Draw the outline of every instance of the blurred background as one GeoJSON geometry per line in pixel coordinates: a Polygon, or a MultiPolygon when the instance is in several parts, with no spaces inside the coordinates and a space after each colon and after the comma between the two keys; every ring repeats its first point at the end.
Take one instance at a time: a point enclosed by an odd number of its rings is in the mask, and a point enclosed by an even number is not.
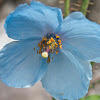
{"type": "MultiPolygon", "coordinates": [[[[33,87],[25,89],[17,89],[10,87],[7,86],[1,82],[0,83],[0,100],[52,100],[51,96],[42,88],[41,82],[37,82],[33,87]]],[[[4,27],[4,23],[6,18],[9,13],[15,9],[18,5],[19,4],[27,2],[28,3],[31,1],[29,0],[0,0],[0,49],[7,43],[8,43],[13,40],[11,39],[9,39],[5,33],[4,27]]],[[[96,64],[96,62],[93,66],[93,79],[91,81],[90,88],[88,93],[87,96],[89,95],[93,95],[97,94],[100,95],[100,64],[96,64]]],[[[100,0],[91,0],[91,2],[87,11],[87,18],[95,22],[100,23],[100,0]]],[[[61,8],[64,14],[64,0],[38,0],[47,5],[61,8]]],[[[77,4],[75,3],[80,4],[82,0],[71,0],[71,6],[70,4],[71,8],[70,7],[71,11],[76,11],[80,9],[80,6],[79,5],[75,5],[77,4]]]]}

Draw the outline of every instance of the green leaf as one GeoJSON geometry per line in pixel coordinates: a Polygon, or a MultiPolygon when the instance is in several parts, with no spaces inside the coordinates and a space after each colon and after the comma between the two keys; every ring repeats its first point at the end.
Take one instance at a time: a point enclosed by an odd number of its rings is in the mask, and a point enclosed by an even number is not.
{"type": "Polygon", "coordinates": [[[90,96],[89,96],[85,99],[88,100],[100,100],[100,96],[98,95],[92,95],[90,96]]]}
{"type": "Polygon", "coordinates": [[[81,100],[85,100],[85,96],[84,98],[80,99],[81,100]]]}
{"type": "Polygon", "coordinates": [[[79,100],[100,100],[100,96],[98,95],[91,95],[87,97],[85,97],[79,100]]]}

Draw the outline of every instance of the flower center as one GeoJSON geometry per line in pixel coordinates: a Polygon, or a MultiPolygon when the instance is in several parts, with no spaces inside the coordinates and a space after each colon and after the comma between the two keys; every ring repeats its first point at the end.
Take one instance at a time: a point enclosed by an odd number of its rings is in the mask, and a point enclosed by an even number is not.
{"type": "MultiPolygon", "coordinates": [[[[61,43],[60,36],[52,34],[47,34],[47,35],[43,37],[41,41],[38,43],[39,49],[37,52],[37,53],[41,54],[43,58],[48,58],[47,61],[49,64],[50,60],[50,54],[56,53],[57,54],[58,54],[58,50],[59,48],[62,49],[62,44],[61,43]]],[[[53,57],[52,58],[53,60],[53,57]]]]}

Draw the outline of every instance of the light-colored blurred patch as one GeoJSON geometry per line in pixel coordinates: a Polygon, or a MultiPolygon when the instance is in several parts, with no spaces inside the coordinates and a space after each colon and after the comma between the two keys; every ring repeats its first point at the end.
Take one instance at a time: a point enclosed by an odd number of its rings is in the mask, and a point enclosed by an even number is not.
{"type": "Polygon", "coordinates": [[[0,83],[0,100],[52,100],[50,96],[42,87],[41,83],[39,82],[37,82],[34,86],[30,88],[18,89],[11,87],[6,86],[6,85],[1,82],[0,83]]]}
{"type": "Polygon", "coordinates": [[[0,11],[0,21],[3,17],[4,18],[15,9],[16,6],[11,3],[7,2],[2,6],[2,7],[0,11]]]}
{"type": "Polygon", "coordinates": [[[5,19],[2,19],[0,23],[0,49],[2,49],[4,45],[14,40],[11,40],[13,39],[8,38],[7,34],[5,33],[4,26],[5,19]]]}

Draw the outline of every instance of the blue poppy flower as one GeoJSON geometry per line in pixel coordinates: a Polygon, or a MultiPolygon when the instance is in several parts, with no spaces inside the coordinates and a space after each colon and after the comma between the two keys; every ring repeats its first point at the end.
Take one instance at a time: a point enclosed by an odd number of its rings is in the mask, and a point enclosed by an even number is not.
{"type": "Polygon", "coordinates": [[[78,99],[84,97],[88,91],[89,84],[91,79],[92,79],[92,68],[90,64],[90,61],[94,61],[99,62],[100,58],[100,25],[97,24],[86,19],[84,15],[80,12],[74,12],[72,13],[63,20],[62,13],[60,9],[52,7],[49,7],[39,2],[33,1],[32,1],[30,5],[26,4],[19,5],[14,12],[11,13],[7,18],[5,22],[5,29],[8,36],[13,39],[17,40],[6,45],[0,52],[0,78],[2,82],[11,87],[20,88],[30,87],[34,85],[37,81],[41,80],[43,86],[51,95],[52,96],[57,99],[78,99]]]}

